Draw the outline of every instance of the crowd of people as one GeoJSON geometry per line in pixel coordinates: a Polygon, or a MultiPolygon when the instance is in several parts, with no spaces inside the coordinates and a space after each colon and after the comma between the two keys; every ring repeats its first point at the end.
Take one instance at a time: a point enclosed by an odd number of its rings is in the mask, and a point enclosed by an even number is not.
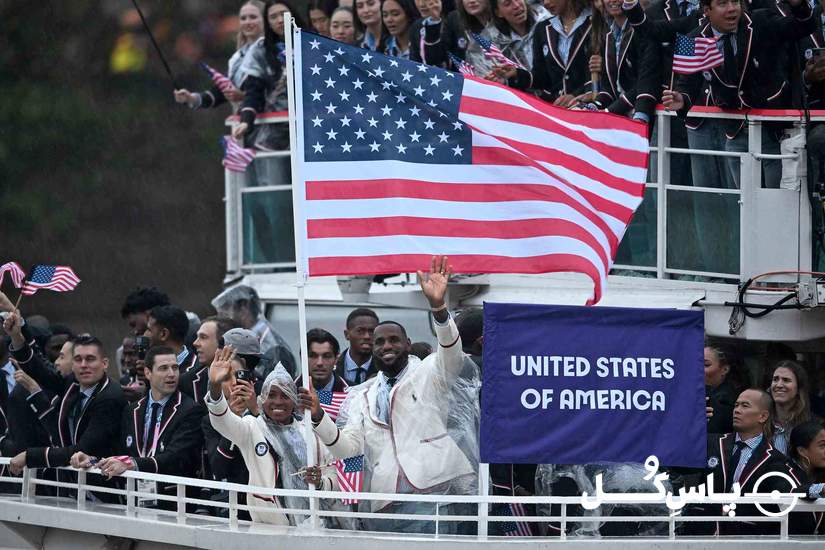
{"type": "MultiPolygon", "coordinates": [[[[633,0],[457,0],[281,0],[264,3],[253,0],[241,5],[238,48],[229,61],[227,74],[236,89],[225,94],[216,86],[204,91],[175,90],[175,99],[194,108],[212,108],[228,101],[239,118],[231,133],[246,146],[265,151],[284,150],[289,144],[286,125],[253,125],[256,114],[287,109],[283,13],[289,11],[300,28],[373,51],[487,79],[522,90],[560,107],[610,112],[646,124],[654,146],[658,139],[655,111],[657,103],[678,114],[670,123],[670,147],[737,153],[748,151],[748,126],[745,119],[710,119],[691,116],[693,108],[710,106],[745,112],[755,109],[822,109],[825,105],[825,18],[822,0],[633,0]],[[723,61],[719,66],[684,75],[673,70],[673,55],[692,55],[694,48],[686,39],[713,39],[723,61]]],[[[729,203],[713,193],[690,194],[694,227],[685,236],[681,251],[682,263],[704,272],[738,273],[738,215],[729,203]]],[[[700,154],[670,155],[670,184],[735,190],[741,186],[740,157],[700,154]]],[[[247,170],[246,186],[278,185],[289,181],[290,167],[286,157],[257,158],[247,170]]],[[[809,187],[817,190],[825,174],[825,123],[807,125],[809,187]]],[[[769,122],[761,125],[762,153],[779,154],[781,141],[794,135],[791,122],[769,122]]],[[[623,263],[640,266],[655,245],[649,232],[629,242],[623,263]]],[[[781,160],[762,158],[762,187],[780,187],[781,160]]],[[[255,204],[252,225],[273,224],[275,204],[255,204]]],[[[651,181],[655,181],[655,154],[651,158],[651,181]]],[[[651,216],[649,204],[641,207],[651,216]]]]}
{"type": "MultiPolygon", "coordinates": [[[[11,459],[8,471],[17,476],[26,466],[45,479],[69,481],[74,472],[57,467],[99,468],[101,474],[88,474],[89,484],[120,488],[128,470],[231,482],[262,488],[344,490],[335,462],[356,460],[366,493],[469,495],[477,492],[479,465],[478,445],[483,347],[483,315],[477,308],[451,314],[444,299],[451,270],[446,258],[436,258],[417,278],[431,311],[437,345],[414,354],[405,327],[366,308],[355,308],[344,321],[345,350],[330,332],[316,327],[307,332],[308,390],[291,351],[265,317],[255,289],[239,286],[221,293],[213,302],[217,315],[192,321],[157,288],[139,288],[128,295],[120,312],[131,333],[122,341],[116,369],[100,339],[22,313],[0,292],[4,339],[0,346],[0,363],[7,382],[0,385],[0,454],[11,459]],[[314,430],[313,448],[307,447],[302,420],[308,413],[314,430]],[[310,451],[319,466],[307,467],[310,451]]],[[[715,492],[727,492],[736,481],[749,493],[762,473],[782,472],[810,499],[825,498],[825,427],[822,422],[823,393],[790,349],[776,347],[764,380],[745,371],[735,348],[709,342],[704,352],[708,432],[707,469],[670,469],[673,490],[704,482],[707,473],[714,473],[715,492]]],[[[558,465],[490,464],[491,494],[517,496],[542,495],[579,496],[596,472],[618,472],[633,465],[558,465]]],[[[241,520],[296,526],[307,520],[307,498],[260,495],[239,493],[239,503],[254,507],[239,513],[241,520]]],[[[356,503],[320,498],[321,510],[354,510],[391,514],[476,515],[474,505],[367,500],[356,503]]],[[[436,528],[430,520],[325,518],[324,525],[331,528],[430,533],[436,528]]],[[[560,524],[549,522],[514,528],[515,522],[492,522],[491,535],[558,536],[560,524]]],[[[214,501],[214,507],[189,505],[188,512],[227,516],[228,492],[190,488],[188,496],[214,501]]],[[[157,496],[141,498],[143,506],[174,510],[175,487],[160,483],[140,490],[157,496]]],[[[794,534],[825,534],[822,513],[793,512],[791,526],[794,534]]],[[[768,534],[778,532],[776,523],[720,523],[720,534],[768,534]]],[[[588,527],[604,535],[637,535],[642,525],[606,523],[588,527]]],[[[439,533],[474,534],[475,522],[441,521],[439,533]]],[[[714,534],[718,526],[687,521],[679,529],[686,534],[714,534]]],[[[87,498],[108,503],[123,502],[119,494],[92,491],[87,498]]],[[[686,507],[685,514],[718,515],[721,509],[698,505],[686,507]]],[[[527,504],[526,515],[556,515],[558,510],[527,504]]],[[[38,493],[72,497],[69,490],[37,485],[38,493]]],[[[776,478],[761,492],[792,490],[776,478]]],[[[493,516],[513,515],[510,506],[491,505],[493,516]]],[[[0,490],[19,491],[19,486],[2,486],[0,490]]]]}

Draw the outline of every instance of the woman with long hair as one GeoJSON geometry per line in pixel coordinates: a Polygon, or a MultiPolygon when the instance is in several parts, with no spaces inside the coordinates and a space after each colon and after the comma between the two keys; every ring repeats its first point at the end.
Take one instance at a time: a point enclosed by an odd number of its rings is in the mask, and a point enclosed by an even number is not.
{"type": "Polygon", "coordinates": [[[356,33],[362,37],[360,46],[371,51],[378,51],[382,45],[385,35],[385,31],[382,20],[381,7],[380,0],[355,0],[355,25],[356,33]]]}
{"type": "Polygon", "coordinates": [[[712,409],[712,416],[708,419],[707,433],[725,434],[733,431],[733,411],[736,399],[743,389],[738,379],[738,371],[735,351],[727,345],[707,343],[704,349],[704,376],[706,391],[707,406],[712,409]]]}
{"type": "Polygon", "coordinates": [[[788,454],[791,431],[798,425],[811,419],[809,399],[809,386],[807,374],[802,366],[794,361],[785,360],[778,362],[774,370],[769,391],[774,400],[775,412],[775,426],[773,440],[774,446],[783,453],[788,454]]]}
{"type": "MultiPolygon", "coordinates": [[[[821,423],[813,421],[807,421],[798,425],[792,430],[789,441],[789,455],[797,467],[793,469],[793,473],[799,473],[799,480],[800,487],[795,491],[804,493],[808,499],[825,498],[825,428],[821,423]]],[[[790,528],[792,534],[816,534],[820,535],[825,534],[825,512],[800,512],[790,514],[790,528]]]]}
{"type": "MultiPolygon", "coordinates": [[[[242,68],[247,74],[244,86],[245,97],[240,109],[240,123],[233,128],[232,135],[235,139],[241,139],[251,130],[256,115],[261,112],[286,110],[287,106],[285,74],[283,70],[285,51],[284,22],[284,14],[289,11],[298,27],[307,28],[305,19],[290,0],[267,1],[264,12],[266,20],[264,36],[255,43],[246,57],[242,68]]],[[[255,146],[263,150],[282,149],[288,147],[288,131],[281,131],[277,137],[268,132],[260,131],[254,141],[255,146]]]]}
{"type": "Polygon", "coordinates": [[[590,59],[592,54],[591,47],[592,9],[588,0],[544,0],[544,6],[553,16],[539,24],[534,33],[536,37],[530,68],[518,69],[509,66],[497,65],[491,78],[493,80],[505,81],[513,87],[524,90],[531,89],[539,91],[542,98],[559,106],[568,107],[575,106],[579,101],[579,97],[590,92],[591,86],[590,59]]]}
{"type": "Polygon", "coordinates": [[[233,90],[222,92],[215,84],[208,90],[193,93],[186,89],[179,89],[174,91],[175,102],[186,104],[191,108],[214,108],[228,101],[232,103],[234,112],[244,97],[242,86],[246,75],[241,69],[243,60],[250,48],[264,34],[264,3],[259,0],[249,0],[242,5],[239,11],[239,29],[236,40],[237,51],[229,58],[227,76],[234,86],[233,90]]]}
{"type": "Polygon", "coordinates": [[[311,26],[311,30],[323,36],[330,37],[330,20],[332,13],[332,8],[327,0],[311,0],[308,9],[308,14],[309,22],[311,26]]]}
{"type": "Polygon", "coordinates": [[[420,16],[419,12],[412,0],[381,0],[381,11],[382,21],[387,32],[382,48],[383,53],[388,56],[409,59],[411,42],[410,33],[410,28],[414,21],[418,20],[420,16]]]}
{"type": "Polygon", "coordinates": [[[488,30],[491,40],[501,51],[504,55],[528,71],[532,69],[534,58],[533,50],[534,42],[533,37],[542,22],[548,19],[550,15],[545,8],[540,5],[532,5],[525,0],[490,0],[492,20],[488,30]]]}

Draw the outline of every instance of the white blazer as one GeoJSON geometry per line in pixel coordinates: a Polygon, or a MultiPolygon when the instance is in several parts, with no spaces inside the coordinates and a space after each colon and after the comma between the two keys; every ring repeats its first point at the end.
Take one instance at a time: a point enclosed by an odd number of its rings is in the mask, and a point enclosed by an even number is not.
{"type": "MultiPolygon", "coordinates": [[[[376,415],[377,379],[363,392],[352,396],[346,424],[340,431],[326,413],[314,430],[337,458],[345,458],[362,454],[367,454],[369,475],[365,475],[364,490],[368,492],[396,493],[399,473],[403,472],[410,483],[422,492],[463,475],[475,473],[471,464],[447,432],[447,405],[450,389],[463,367],[463,351],[457,328],[451,317],[445,326],[435,325],[439,344],[437,352],[422,360],[410,355],[406,373],[390,391],[389,424],[380,421],[376,415]]],[[[372,501],[371,510],[376,511],[387,505],[387,501],[372,501]]]]}
{"type": "MultiPolygon", "coordinates": [[[[275,488],[278,475],[278,465],[275,457],[270,451],[263,432],[256,417],[249,415],[242,418],[231,412],[223,394],[218,401],[212,401],[208,392],[205,400],[209,413],[212,427],[239,448],[249,472],[249,486],[275,488]]],[[[280,502],[272,496],[250,493],[247,501],[248,505],[266,507],[272,509],[265,511],[249,511],[254,522],[283,525],[289,525],[289,521],[283,512],[280,502]]],[[[322,471],[324,482],[322,488],[326,490],[339,490],[335,466],[326,466],[322,471]]],[[[329,464],[332,460],[331,454],[321,443],[316,435],[316,450],[320,465],[329,464]]]]}

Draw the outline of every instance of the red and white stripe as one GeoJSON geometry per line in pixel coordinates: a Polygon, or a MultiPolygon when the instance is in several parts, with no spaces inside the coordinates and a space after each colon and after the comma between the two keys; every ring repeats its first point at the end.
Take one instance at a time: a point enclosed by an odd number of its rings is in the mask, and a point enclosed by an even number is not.
{"type": "Polygon", "coordinates": [[[1,286],[5,275],[8,271],[13,284],[16,288],[20,288],[25,278],[25,272],[18,263],[11,261],[13,262],[8,262],[0,266],[0,284],[1,286]]]}
{"type": "Polygon", "coordinates": [[[217,71],[204,62],[202,65],[209,74],[211,78],[220,91],[225,94],[231,91],[236,91],[237,89],[230,79],[221,73],[217,71]]]}
{"type": "Polygon", "coordinates": [[[673,55],[672,70],[677,73],[686,74],[690,74],[714,68],[723,64],[724,60],[723,54],[719,51],[716,38],[700,37],[693,38],[695,44],[694,51],[694,55],[690,56],[686,55],[673,55]]]}
{"type": "Polygon", "coordinates": [[[331,402],[327,404],[319,401],[321,407],[330,417],[332,421],[335,421],[340,413],[340,408],[347,396],[346,392],[331,392],[332,394],[331,402]]]}
{"type": "Polygon", "coordinates": [[[247,166],[254,160],[256,153],[255,149],[241,147],[235,140],[228,136],[223,136],[225,153],[222,163],[227,170],[235,172],[245,172],[247,166]]]}
{"type": "Polygon", "coordinates": [[[71,291],[76,287],[80,280],[70,266],[55,266],[56,268],[50,281],[45,283],[38,283],[26,280],[21,290],[22,295],[31,295],[42,289],[46,289],[60,292],[71,291]]]}
{"type": "Polygon", "coordinates": [[[410,272],[428,264],[431,255],[448,255],[456,273],[521,273],[576,272],[587,274],[594,283],[593,303],[600,299],[615,253],[634,212],[643,198],[649,154],[645,125],[610,114],[568,110],[555,107],[529,95],[474,77],[464,77],[459,119],[472,129],[472,165],[413,163],[392,160],[363,162],[304,162],[301,169],[306,191],[300,201],[305,224],[303,267],[310,276],[410,272]]]}
{"type": "Polygon", "coordinates": [[[516,519],[520,516],[526,516],[527,514],[522,504],[518,503],[512,503],[508,505],[510,512],[514,519],[515,530],[505,533],[506,536],[532,536],[532,531],[530,525],[526,522],[516,519]]]}
{"type": "MultiPolygon", "coordinates": [[[[348,472],[344,471],[344,464],[342,460],[338,460],[335,464],[340,488],[341,492],[359,493],[363,487],[363,471],[348,472]]],[[[342,503],[346,505],[356,504],[360,501],[357,499],[351,499],[343,498],[342,503]]]]}

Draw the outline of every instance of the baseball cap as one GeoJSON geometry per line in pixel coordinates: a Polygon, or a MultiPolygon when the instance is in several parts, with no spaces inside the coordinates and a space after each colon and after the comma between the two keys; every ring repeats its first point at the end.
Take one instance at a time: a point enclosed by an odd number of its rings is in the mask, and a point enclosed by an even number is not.
{"type": "Polygon", "coordinates": [[[224,333],[223,337],[225,346],[232,346],[238,355],[261,356],[259,340],[256,334],[250,330],[239,328],[235,328],[224,333]]]}

